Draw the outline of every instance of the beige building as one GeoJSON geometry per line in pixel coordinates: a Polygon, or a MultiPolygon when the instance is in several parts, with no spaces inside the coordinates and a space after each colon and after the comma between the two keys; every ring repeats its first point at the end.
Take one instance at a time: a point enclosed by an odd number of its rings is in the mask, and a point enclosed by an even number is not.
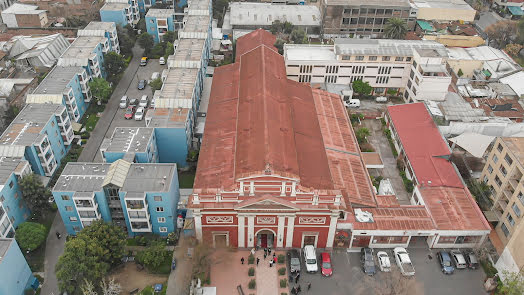
{"type": "Polygon", "coordinates": [[[497,269],[502,270],[517,271],[524,266],[524,257],[522,249],[524,246],[524,222],[521,221],[524,214],[524,138],[510,137],[512,138],[500,137],[494,143],[492,149],[487,158],[486,164],[482,172],[481,179],[493,188],[492,193],[490,197],[493,204],[491,209],[498,219],[498,223],[494,229],[505,247],[500,259],[496,263],[497,269]]]}
{"type": "Polygon", "coordinates": [[[463,0],[409,0],[417,8],[417,19],[422,20],[452,21],[460,20],[467,22],[473,22],[477,11],[463,0]]]}

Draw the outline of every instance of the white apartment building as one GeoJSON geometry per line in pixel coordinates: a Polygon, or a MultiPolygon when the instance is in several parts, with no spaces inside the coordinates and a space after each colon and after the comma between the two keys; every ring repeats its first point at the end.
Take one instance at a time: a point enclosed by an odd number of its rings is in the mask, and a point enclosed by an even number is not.
{"type": "Polygon", "coordinates": [[[350,84],[356,80],[361,80],[369,83],[373,88],[373,95],[385,94],[387,90],[396,90],[402,96],[408,83],[416,49],[432,50],[442,56],[447,56],[444,45],[433,41],[376,39],[335,39],[334,45],[319,45],[285,44],[284,49],[287,77],[298,82],[307,82],[313,84],[331,83],[338,84],[350,84]]]}

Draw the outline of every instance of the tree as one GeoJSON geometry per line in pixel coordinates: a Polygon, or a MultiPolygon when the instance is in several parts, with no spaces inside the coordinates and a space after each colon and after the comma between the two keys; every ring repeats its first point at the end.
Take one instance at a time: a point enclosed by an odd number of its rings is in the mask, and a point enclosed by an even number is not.
{"type": "Polygon", "coordinates": [[[122,73],[126,66],[126,63],[122,55],[119,54],[111,51],[104,55],[104,67],[109,76],[108,80],[111,80],[117,76],[121,73],[122,73]]]}
{"type": "Polygon", "coordinates": [[[500,48],[504,48],[508,44],[515,38],[517,31],[517,26],[515,21],[508,20],[504,20],[491,25],[485,30],[487,36],[490,41],[494,41],[500,48]]]}
{"type": "Polygon", "coordinates": [[[503,278],[502,280],[503,284],[500,289],[501,293],[501,294],[510,295],[519,295],[524,294],[524,277],[523,277],[521,272],[509,272],[505,271],[503,274],[503,278]]]}
{"type": "Polygon", "coordinates": [[[137,29],[139,30],[141,34],[145,32],[147,32],[145,20],[145,18],[141,17],[136,26],[137,29]]]}
{"type": "Polygon", "coordinates": [[[174,54],[174,47],[173,43],[169,42],[167,42],[166,45],[164,57],[167,59],[167,57],[174,54]]]}
{"type": "Polygon", "coordinates": [[[19,245],[22,250],[32,251],[36,249],[46,240],[47,234],[47,230],[45,226],[41,224],[33,222],[25,222],[20,224],[16,230],[15,238],[19,245]]]}
{"type": "Polygon", "coordinates": [[[164,42],[168,42],[173,43],[177,38],[177,32],[171,31],[167,31],[162,37],[162,41],[164,42]]]}
{"type": "Polygon", "coordinates": [[[402,19],[398,18],[389,18],[384,27],[384,35],[386,38],[395,39],[404,39],[405,36],[408,30],[407,31],[407,26],[406,22],[402,19]]]}
{"type": "Polygon", "coordinates": [[[153,91],[160,90],[162,87],[162,83],[163,85],[161,78],[158,78],[150,82],[150,86],[152,89],[153,93],[155,92],[153,91]]]}
{"type": "Polygon", "coordinates": [[[352,84],[353,91],[359,95],[361,96],[364,95],[368,95],[371,93],[372,89],[368,82],[364,82],[361,80],[355,80],[352,84]]]}
{"type": "Polygon", "coordinates": [[[291,31],[290,38],[295,44],[304,44],[308,43],[308,39],[306,34],[304,30],[302,28],[296,27],[291,31]]]}
{"type": "Polygon", "coordinates": [[[523,45],[517,44],[512,43],[507,45],[506,44],[505,51],[512,56],[518,56],[520,52],[523,48],[523,45]]]}
{"type": "Polygon", "coordinates": [[[146,32],[142,32],[138,37],[138,43],[144,50],[146,54],[152,49],[154,45],[154,41],[153,36],[152,36],[146,32]]]}
{"type": "Polygon", "coordinates": [[[150,56],[153,58],[158,58],[162,56],[164,56],[165,51],[164,44],[162,43],[158,43],[151,49],[150,53],[150,56]]]}
{"type": "Polygon", "coordinates": [[[274,46],[278,49],[279,54],[283,55],[283,49],[285,42],[285,41],[279,38],[277,38],[275,44],[274,42],[274,46]]]}
{"type": "Polygon", "coordinates": [[[459,69],[457,75],[458,77],[462,77],[463,76],[463,72],[462,69],[459,69]]]}
{"type": "Polygon", "coordinates": [[[355,133],[355,134],[357,138],[358,143],[362,144],[363,143],[367,142],[367,141],[366,137],[370,135],[370,132],[368,128],[363,127],[363,128],[358,129],[355,133]]]}
{"type": "Polygon", "coordinates": [[[15,105],[10,105],[5,112],[4,117],[4,126],[8,126],[14,119],[18,114],[20,111],[20,109],[15,105]]]}
{"type": "Polygon", "coordinates": [[[27,205],[28,205],[32,212],[38,216],[40,216],[51,207],[49,201],[52,195],[51,191],[43,185],[39,177],[33,173],[23,176],[19,183],[22,194],[23,199],[27,205]]]}
{"type": "Polygon", "coordinates": [[[102,78],[93,78],[88,84],[91,90],[92,95],[93,95],[98,102],[102,103],[106,103],[109,99],[112,93],[112,90],[109,84],[109,82],[102,78]]]}
{"type": "Polygon", "coordinates": [[[121,294],[122,290],[122,288],[120,284],[116,283],[114,278],[111,278],[107,283],[105,279],[103,279],[101,284],[102,294],[105,295],[117,295],[121,294]]]}
{"type": "Polygon", "coordinates": [[[82,294],[83,295],[98,295],[93,284],[91,282],[86,279],[84,279],[84,283],[81,288],[82,294]]]}
{"type": "Polygon", "coordinates": [[[87,240],[92,240],[97,241],[98,244],[104,248],[104,255],[102,260],[112,266],[119,264],[124,254],[124,249],[125,247],[127,234],[118,226],[106,222],[102,220],[93,221],[90,226],[84,228],[77,236],[77,238],[83,238],[87,240]]]}
{"type": "Polygon", "coordinates": [[[519,44],[524,45],[524,18],[521,18],[517,25],[518,36],[518,40],[519,44]]]}
{"type": "Polygon", "coordinates": [[[150,270],[154,270],[161,266],[164,261],[169,258],[170,252],[165,249],[165,245],[161,242],[154,243],[144,250],[139,252],[136,256],[137,261],[144,266],[150,270]]]}
{"type": "Polygon", "coordinates": [[[218,20],[218,27],[222,27],[224,14],[226,9],[227,9],[229,2],[229,0],[214,0],[216,1],[212,1],[212,4],[213,18],[218,20]]]}
{"type": "Polygon", "coordinates": [[[134,46],[136,39],[136,34],[133,28],[129,25],[126,25],[123,29],[121,25],[117,25],[117,33],[120,47],[120,51],[122,55],[129,56],[132,54],[132,49],[134,46]]]}

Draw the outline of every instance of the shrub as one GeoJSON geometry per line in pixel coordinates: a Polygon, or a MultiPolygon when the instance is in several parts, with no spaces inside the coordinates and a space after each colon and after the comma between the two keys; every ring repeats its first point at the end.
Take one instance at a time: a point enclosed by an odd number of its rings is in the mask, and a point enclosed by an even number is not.
{"type": "Polygon", "coordinates": [[[280,268],[278,271],[279,275],[285,275],[286,271],[286,268],[284,267],[280,268]]]}
{"type": "Polygon", "coordinates": [[[493,277],[496,273],[497,275],[497,271],[493,265],[487,260],[481,260],[480,263],[483,269],[487,276],[488,277],[493,277]]]}
{"type": "Polygon", "coordinates": [[[248,264],[254,264],[255,259],[254,255],[250,254],[248,258],[248,264]]]}
{"type": "Polygon", "coordinates": [[[285,261],[285,256],[283,254],[279,254],[277,260],[279,264],[283,264],[285,261]]]}
{"type": "Polygon", "coordinates": [[[249,281],[248,286],[249,289],[255,289],[256,287],[256,281],[257,280],[253,279],[249,281]]]}
{"type": "Polygon", "coordinates": [[[255,274],[255,269],[252,267],[251,266],[248,270],[248,275],[250,276],[254,276],[255,274]]]}
{"type": "Polygon", "coordinates": [[[280,282],[280,286],[281,288],[285,288],[287,285],[287,280],[285,279],[281,279],[280,282]]]}
{"type": "Polygon", "coordinates": [[[289,295],[287,293],[283,292],[282,291],[281,295],[289,295]]]}

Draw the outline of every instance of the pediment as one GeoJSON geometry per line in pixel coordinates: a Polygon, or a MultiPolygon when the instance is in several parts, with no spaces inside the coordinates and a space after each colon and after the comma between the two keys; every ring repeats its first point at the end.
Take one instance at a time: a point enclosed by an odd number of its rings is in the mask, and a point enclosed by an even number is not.
{"type": "Polygon", "coordinates": [[[267,198],[262,198],[250,200],[247,200],[238,204],[235,209],[238,210],[288,210],[297,211],[300,209],[294,204],[285,200],[279,200],[278,198],[271,197],[267,198]]]}

